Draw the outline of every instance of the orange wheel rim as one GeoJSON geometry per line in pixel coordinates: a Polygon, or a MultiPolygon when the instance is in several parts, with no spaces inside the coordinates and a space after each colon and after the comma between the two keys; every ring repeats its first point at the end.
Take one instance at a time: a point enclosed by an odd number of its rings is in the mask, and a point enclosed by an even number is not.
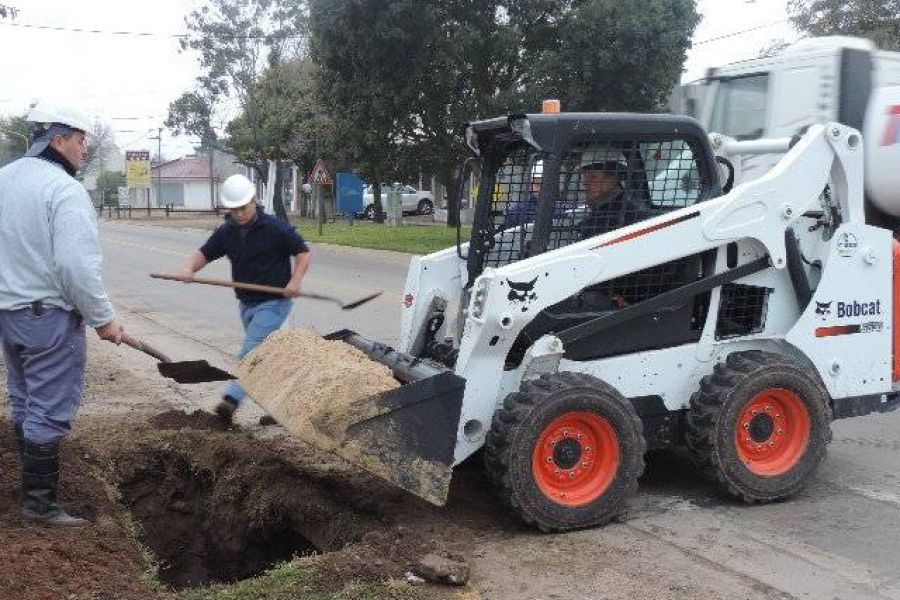
{"type": "Polygon", "coordinates": [[[807,449],[810,437],[810,418],[808,410],[798,395],[792,391],[780,388],[770,388],[757,393],[744,407],[738,417],[735,433],[735,443],[739,460],[755,475],[771,477],[785,474],[797,465],[807,449]]]}
{"type": "Polygon", "coordinates": [[[620,451],[618,437],[613,427],[604,417],[588,412],[571,412],[560,416],[547,425],[541,433],[534,450],[532,460],[532,469],[535,482],[543,494],[555,503],[569,507],[583,506],[599,498],[608,489],[616,475],[620,461],[620,451]]]}

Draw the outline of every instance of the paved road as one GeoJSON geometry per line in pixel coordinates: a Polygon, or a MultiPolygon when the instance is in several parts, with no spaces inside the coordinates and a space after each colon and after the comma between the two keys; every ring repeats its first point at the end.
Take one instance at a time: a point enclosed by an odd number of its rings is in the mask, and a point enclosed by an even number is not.
{"type": "MultiPolygon", "coordinates": [[[[105,281],[116,304],[187,336],[210,345],[224,352],[233,352],[241,340],[241,328],[233,291],[227,288],[153,280],[148,275],[152,272],[177,272],[184,264],[188,255],[202,244],[209,232],[116,222],[103,222],[101,226],[105,257],[105,281]]],[[[378,290],[385,290],[381,297],[355,310],[343,312],[338,306],[323,302],[299,299],[286,324],[293,327],[314,326],[321,334],[348,327],[387,343],[397,342],[401,293],[410,257],[403,254],[323,247],[313,249],[313,260],[304,286],[307,291],[333,295],[348,302],[378,290]]],[[[231,279],[228,261],[224,258],[206,267],[200,275],[213,278],[231,279]]]]}
{"type": "MultiPolygon", "coordinates": [[[[809,486],[793,501],[763,506],[745,506],[725,500],[698,478],[682,455],[653,456],[630,512],[622,521],[605,528],[555,536],[514,533],[499,540],[485,539],[476,550],[476,583],[485,599],[622,597],[620,585],[643,581],[629,597],[644,597],[647,580],[658,581],[653,598],[685,598],[681,585],[701,579],[714,591],[709,597],[845,599],[900,597],[900,412],[836,422],[829,456],[809,486]]],[[[140,313],[130,317],[140,332],[163,326],[170,342],[185,336],[224,352],[233,351],[240,339],[234,299],[229,290],[154,281],[146,277],[150,271],[175,270],[206,235],[202,232],[104,222],[102,227],[107,260],[106,281],[116,302],[140,313]]],[[[400,295],[409,259],[401,255],[316,248],[308,288],[352,299],[375,289],[386,289],[386,295],[366,308],[344,314],[334,307],[308,301],[297,302],[292,325],[313,325],[322,332],[348,326],[387,342],[396,342],[400,295]]],[[[208,275],[228,277],[227,265],[209,266],[208,275]]]]}

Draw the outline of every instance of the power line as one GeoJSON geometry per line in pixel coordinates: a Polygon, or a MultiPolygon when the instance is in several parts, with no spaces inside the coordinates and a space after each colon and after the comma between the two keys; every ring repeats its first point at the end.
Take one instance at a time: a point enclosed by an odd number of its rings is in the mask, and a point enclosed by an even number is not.
{"type": "Polygon", "coordinates": [[[148,32],[117,30],[102,30],[66,27],[15,22],[2,22],[0,25],[19,28],[74,33],[111,35],[122,36],[145,37],[164,37],[179,38],[188,37],[187,34],[179,34],[160,32],[148,32]]]}
{"type": "MultiPolygon", "coordinates": [[[[121,30],[104,30],[66,27],[16,22],[0,22],[0,26],[4,26],[20,28],[58,32],[86,34],[140,37],[157,37],[178,39],[189,38],[191,34],[183,33],[152,32],[121,30]]],[[[221,37],[233,39],[261,40],[270,39],[284,40],[291,39],[304,39],[308,36],[302,35],[237,35],[217,34],[221,37]]]]}
{"type": "Polygon", "coordinates": [[[696,46],[705,44],[720,40],[738,36],[748,33],[788,22],[788,17],[780,20],[769,23],[746,29],[710,38],[693,43],[692,45],[696,46]]]}

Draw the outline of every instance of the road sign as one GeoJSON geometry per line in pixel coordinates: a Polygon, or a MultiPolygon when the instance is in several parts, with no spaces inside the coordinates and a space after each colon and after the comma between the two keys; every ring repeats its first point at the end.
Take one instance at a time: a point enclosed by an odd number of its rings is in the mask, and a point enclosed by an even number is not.
{"type": "Polygon", "coordinates": [[[151,183],[150,155],[149,151],[126,151],[126,183],[129,188],[149,188],[151,183]]]}
{"type": "Polygon", "coordinates": [[[313,183],[323,185],[331,184],[332,182],[328,169],[323,160],[318,159],[315,164],[310,177],[313,183]]]}

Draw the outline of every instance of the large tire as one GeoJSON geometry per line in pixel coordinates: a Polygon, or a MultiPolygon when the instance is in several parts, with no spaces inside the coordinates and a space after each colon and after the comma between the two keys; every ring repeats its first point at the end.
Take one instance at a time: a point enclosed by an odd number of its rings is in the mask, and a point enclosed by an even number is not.
{"type": "Polygon", "coordinates": [[[557,373],[524,383],[520,392],[511,394],[505,399],[503,408],[496,412],[485,445],[485,464],[503,499],[520,518],[544,531],[563,531],[605,524],[624,509],[626,499],[637,489],[637,479],[643,473],[646,445],[642,432],[642,424],[632,404],[611,386],[591,376],[574,373],[557,373]]]}
{"type": "Polygon", "coordinates": [[[369,204],[365,209],[363,215],[366,220],[374,221],[375,217],[375,211],[374,204],[369,204]]]}
{"type": "Polygon", "coordinates": [[[686,442],[698,467],[706,477],[716,482],[729,494],[749,503],[781,500],[799,492],[825,456],[827,443],[831,440],[830,425],[832,418],[829,396],[816,371],[787,356],[760,351],[745,351],[729,354],[725,363],[716,365],[713,374],[702,379],[699,391],[692,396],[686,422],[686,442]]]}

